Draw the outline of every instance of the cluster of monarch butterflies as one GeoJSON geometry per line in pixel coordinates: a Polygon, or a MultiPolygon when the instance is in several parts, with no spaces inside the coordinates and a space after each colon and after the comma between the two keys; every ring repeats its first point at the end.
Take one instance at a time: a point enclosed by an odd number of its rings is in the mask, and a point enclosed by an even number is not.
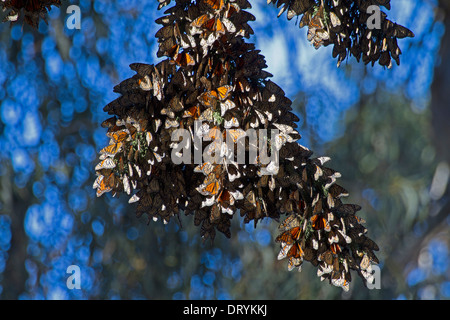
{"type": "Polygon", "coordinates": [[[42,19],[46,22],[47,11],[51,10],[51,6],[54,5],[58,7],[62,4],[60,0],[0,0],[0,6],[4,12],[5,11],[9,10],[7,15],[4,20],[13,23],[17,22],[22,15],[25,22],[35,28],[38,26],[40,19],[42,19]]]}
{"type": "Polygon", "coordinates": [[[371,63],[372,67],[377,61],[380,65],[390,68],[392,67],[392,59],[399,65],[401,51],[396,40],[408,37],[414,37],[414,33],[410,30],[387,19],[387,15],[381,11],[371,11],[371,6],[384,7],[390,10],[390,0],[268,0],[268,3],[272,3],[281,8],[278,17],[287,10],[287,17],[290,21],[294,17],[303,15],[299,24],[300,28],[308,26],[308,40],[317,48],[333,44],[333,58],[338,57],[338,66],[350,55],[354,56],[358,62],[362,59],[365,64],[371,63]],[[379,19],[379,26],[371,26],[375,19],[379,19]],[[373,16],[379,12],[379,17],[373,16]]]}
{"type": "MultiPolygon", "coordinates": [[[[266,66],[265,60],[253,44],[245,42],[253,32],[248,23],[255,17],[245,10],[251,7],[247,0],[177,0],[156,22],[162,25],[156,35],[159,44],[158,57],[166,57],[156,65],[137,63],[129,65],[136,74],[113,88],[121,96],[104,107],[104,111],[111,116],[102,123],[110,139],[109,144],[100,151],[100,161],[95,168],[97,176],[94,185],[98,196],[110,191],[113,196],[125,193],[136,207],[137,216],[147,215],[148,220],[168,222],[182,214],[193,216],[195,225],[200,226],[201,238],[213,240],[218,230],[227,237],[231,237],[230,222],[235,214],[240,214],[245,223],[256,223],[264,218],[281,221],[277,238],[281,248],[278,259],[288,259],[288,269],[300,268],[304,260],[308,261],[317,267],[317,275],[348,291],[351,278],[350,270],[354,270],[370,283],[372,279],[371,264],[379,262],[374,253],[379,248],[366,234],[362,219],[355,215],[360,206],[342,203],[341,198],[348,195],[347,191],[336,183],[339,173],[324,164],[330,159],[326,157],[313,158],[313,152],[298,143],[300,135],[296,130],[298,118],[291,112],[291,102],[278,85],[267,79],[271,74],[263,70],[266,66]],[[245,146],[245,163],[235,160],[234,145],[252,129],[277,130],[269,137],[257,136],[272,154],[278,154],[278,163],[263,161],[257,157],[251,161],[250,148],[245,146]],[[188,132],[188,143],[176,135],[178,128],[188,132]],[[199,162],[195,155],[196,148],[204,151],[199,162]],[[189,161],[179,160],[188,149],[189,161]],[[205,155],[217,155],[221,156],[204,160],[205,155]],[[231,139],[232,145],[224,143],[224,139],[231,139]]],[[[161,9],[171,0],[159,0],[161,9]]]]}

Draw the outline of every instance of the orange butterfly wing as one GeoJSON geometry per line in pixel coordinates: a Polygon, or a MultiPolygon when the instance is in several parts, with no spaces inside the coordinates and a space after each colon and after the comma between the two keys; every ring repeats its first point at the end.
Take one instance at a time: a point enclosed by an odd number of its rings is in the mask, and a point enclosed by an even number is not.
{"type": "Polygon", "coordinates": [[[183,53],[177,55],[175,62],[180,66],[184,66],[182,67],[195,65],[195,62],[191,55],[190,55],[187,53],[183,52],[183,53]]]}
{"type": "Polygon", "coordinates": [[[205,190],[206,191],[210,194],[213,195],[217,195],[219,188],[219,182],[216,180],[213,181],[206,185],[205,190]]]}
{"type": "Polygon", "coordinates": [[[225,33],[225,29],[223,25],[223,24],[220,19],[216,19],[216,22],[214,26],[214,31],[220,34],[221,34],[225,33]]]}
{"type": "Polygon", "coordinates": [[[204,106],[209,107],[212,105],[214,97],[210,95],[210,92],[203,92],[198,98],[198,99],[204,106]]]}
{"type": "Polygon", "coordinates": [[[114,186],[114,174],[115,173],[111,172],[108,177],[103,176],[99,176],[96,181],[97,185],[97,189],[96,193],[97,197],[100,197],[103,193],[110,192],[114,186]]]}
{"type": "Polygon", "coordinates": [[[204,2],[210,6],[215,10],[221,10],[225,5],[225,4],[224,0],[204,0],[204,2]]]}
{"type": "Polygon", "coordinates": [[[195,19],[191,24],[193,26],[199,28],[203,27],[204,24],[209,20],[209,16],[206,14],[203,15],[195,19]]]}
{"type": "Polygon", "coordinates": [[[341,253],[341,248],[338,244],[334,243],[330,246],[332,252],[335,254],[339,253],[340,251],[341,253]]]}
{"type": "Polygon", "coordinates": [[[198,119],[196,118],[200,117],[200,110],[199,106],[194,106],[186,110],[185,110],[182,117],[184,118],[189,117],[193,117],[194,119],[198,119]]]}
{"type": "Polygon", "coordinates": [[[113,139],[115,143],[118,143],[123,141],[127,138],[128,134],[126,131],[122,130],[123,131],[109,132],[108,131],[107,136],[113,139]]]}
{"type": "Polygon", "coordinates": [[[101,150],[100,149],[100,154],[114,155],[119,151],[122,146],[122,142],[117,143],[113,144],[112,144],[106,147],[101,150]]]}
{"type": "Polygon", "coordinates": [[[279,235],[278,235],[275,241],[278,242],[283,242],[287,244],[292,244],[294,242],[289,232],[285,232],[279,235]]]}
{"type": "Polygon", "coordinates": [[[216,94],[218,99],[223,100],[225,100],[229,95],[232,90],[232,86],[226,85],[221,87],[220,87],[215,90],[216,94]]]}

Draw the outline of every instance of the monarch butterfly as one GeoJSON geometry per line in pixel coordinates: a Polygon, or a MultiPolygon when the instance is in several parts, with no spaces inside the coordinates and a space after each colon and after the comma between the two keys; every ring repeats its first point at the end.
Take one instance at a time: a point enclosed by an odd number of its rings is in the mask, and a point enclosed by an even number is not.
{"type": "Polygon", "coordinates": [[[229,18],[234,14],[240,11],[240,8],[238,4],[228,2],[227,4],[226,17],[229,18]]]}
{"type": "Polygon", "coordinates": [[[210,107],[213,106],[214,101],[213,97],[214,98],[209,92],[204,92],[197,98],[200,103],[204,106],[206,107],[210,107]]]}
{"type": "Polygon", "coordinates": [[[213,205],[215,201],[215,197],[214,196],[212,197],[206,198],[206,200],[202,201],[201,208],[206,207],[212,206],[213,205]]]}
{"type": "Polygon", "coordinates": [[[235,103],[229,99],[226,99],[225,102],[221,103],[221,116],[223,117],[226,112],[227,111],[232,109],[236,107],[235,103]]]}
{"type": "Polygon", "coordinates": [[[190,107],[189,109],[185,110],[182,116],[184,118],[191,117],[195,119],[198,119],[200,116],[200,108],[197,104],[196,106],[190,107]]]}
{"type": "Polygon", "coordinates": [[[210,128],[208,124],[206,123],[204,123],[196,128],[195,129],[195,135],[198,137],[202,137],[207,136],[210,130],[210,128]]]}
{"type": "Polygon", "coordinates": [[[280,150],[284,144],[285,145],[288,142],[287,135],[283,134],[279,134],[275,136],[273,140],[274,141],[273,145],[275,149],[276,150],[280,150]]]}
{"type": "Polygon", "coordinates": [[[367,222],[362,218],[358,216],[354,215],[353,217],[356,219],[359,224],[362,224],[367,222]]]}
{"type": "Polygon", "coordinates": [[[237,118],[233,117],[230,118],[232,119],[226,120],[225,118],[224,123],[224,128],[227,129],[234,127],[239,127],[239,122],[237,118]]]}
{"type": "Polygon", "coordinates": [[[225,141],[227,141],[229,137],[233,143],[235,143],[242,137],[246,136],[246,132],[243,130],[239,128],[235,129],[227,129],[224,134],[225,138],[225,141]]]}
{"type": "Polygon", "coordinates": [[[266,123],[266,120],[264,114],[259,111],[255,109],[256,110],[254,110],[258,117],[261,123],[264,124],[266,123]]]}
{"type": "Polygon", "coordinates": [[[135,195],[131,196],[128,202],[129,204],[134,203],[140,200],[139,196],[137,194],[133,194],[135,195]]]}
{"type": "Polygon", "coordinates": [[[206,162],[201,165],[199,165],[194,168],[194,172],[201,172],[205,175],[207,176],[208,175],[214,170],[215,166],[208,162],[206,162]]]}
{"type": "Polygon", "coordinates": [[[167,118],[165,122],[165,129],[168,129],[173,127],[175,128],[179,127],[179,122],[175,119],[169,119],[167,118]]]}
{"type": "Polygon", "coordinates": [[[114,116],[105,120],[101,123],[101,127],[106,128],[110,128],[116,125],[117,118],[115,117],[117,116],[114,116]]]}
{"type": "Polygon", "coordinates": [[[332,243],[334,244],[331,244],[330,248],[333,254],[337,254],[337,253],[341,252],[341,247],[336,243],[332,243]]]}
{"type": "Polygon", "coordinates": [[[219,195],[218,197],[218,201],[221,205],[225,205],[227,207],[231,206],[229,205],[234,205],[234,199],[230,192],[227,190],[222,190],[219,195]]]}
{"type": "Polygon", "coordinates": [[[147,131],[145,134],[146,141],[147,143],[147,145],[148,147],[153,139],[153,137],[151,133],[151,132],[147,131]]]}
{"type": "Polygon", "coordinates": [[[217,195],[220,187],[219,181],[214,177],[212,177],[212,178],[208,180],[206,184],[205,183],[204,191],[211,195],[217,195]]]}
{"type": "Polygon", "coordinates": [[[198,120],[202,121],[206,121],[211,122],[213,121],[213,114],[214,116],[213,108],[209,107],[205,111],[204,110],[198,118],[198,120]]]}
{"type": "Polygon", "coordinates": [[[340,239],[338,234],[334,231],[336,230],[331,230],[328,237],[328,241],[330,244],[337,243],[338,243],[340,239]]]}
{"type": "Polygon", "coordinates": [[[310,11],[306,12],[303,17],[300,23],[300,27],[304,27],[304,26],[308,25],[308,33],[307,38],[314,46],[317,50],[325,41],[329,39],[329,34],[327,30],[327,26],[324,23],[325,19],[324,15],[324,11],[323,0],[315,13],[310,11]]]}
{"type": "Polygon", "coordinates": [[[243,195],[240,191],[236,190],[237,191],[228,191],[233,199],[235,199],[232,201],[236,201],[244,199],[243,195]]]}
{"type": "Polygon", "coordinates": [[[99,197],[103,194],[111,191],[114,186],[115,188],[116,182],[116,178],[115,174],[112,172],[106,177],[102,175],[98,176],[94,183],[93,188],[97,188],[96,194],[98,198],[99,197]]]}
{"type": "Polygon", "coordinates": [[[319,261],[322,261],[326,263],[324,264],[331,265],[333,262],[333,255],[331,251],[329,250],[326,251],[319,255],[319,261]]]}
{"type": "Polygon", "coordinates": [[[279,229],[282,231],[285,231],[291,228],[296,228],[294,227],[300,226],[300,220],[298,216],[294,214],[293,214],[289,216],[279,225],[279,229]]]}
{"type": "Polygon", "coordinates": [[[311,217],[311,221],[313,229],[318,230],[326,229],[324,230],[326,231],[330,231],[331,229],[331,228],[327,220],[323,217],[318,217],[320,216],[316,214],[311,217]]]}
{"type": "Polygon", "coordinates": [[[174,60],[176,64],[183,67],[196,65],[195,64],[195,61],[191,55],[188,53],[184,52],[175,55],[174,60]]]}
{"type": "Polygon", "coordinates": [[[251,191],[249,191],[245,197],[245,202],[249,204],[250,204],[250,206],[256,207],[256,197],[252,189],[251,191]]]}
{"type": "MultiPolygon", "coordinates": [[[[216,165],[207,176],[204,181],[203,184],[196,188],[202,195],[212,195],[214,196],[218,194],[221,187],[220,177],[221,167],[222,166],[216,165]]],[[[206,165],[205,167],[200,167],[200,170],[209,170],[206,165]]],[[[199,169],[198,167],[197,170],[199,169]]]]}
{"type": "Polygon", "coordinates": [[[224,0],[204,0],[204,2],[210,6],[215,10],[220,10],[224,8],[225,7],[225,3],[224,0]]]}
{"type": "Polygon", "coordinates": [[[227,31],[231,33],[235,33],[236,32],[236,28],[234,24],[228,19],[224,17],[222,20],[222,23],[225,27],[227,31]]]}
{"type": "Polygon", "coordinates": [[[96,172],[102,169],[112,169],[116,167],[116,165],[113,160],[114,159],[108,158],[107,158],[103,160],[95,167],[96,172]]]}
{"type": "Polygon", "coordinates": [[[225,74],[230,70],[230,63],[231,62],[227,61],[224,63],[218,63],[215,68],[213,74],[214,76],[219,77],[220,77],[225,74]]]}
{"type": "Polygon", "coordinates": [[[338,199],[342,197],[347,197],[349,194],[347,190],[340,186],[335,184],[334,184],[329,188],[328,192],[334,199],[338,199]]]}
{"type": "Polygon", "coordinates": [[[184,49],[188,48],[192,48],[196,47],[196,43],[194,37],[189,34],[187,34],[183,33],[180,37],[180,43],[182,48],[184,49]]]}
{"type": "Polygon", "coordinates": [[[213,126],[215,127],[211,128],[210,129],[206,136],[208,138],[211,140],[215,140],[217,139],[222,140],[222,133],[219,128],[218,126],[213,126]]]}
{"type": "MultiPolygon", "coordinates": [[[[166,38],[170,38],[174,36],[175,30],[174,25],[168,25],[161,28],[156,32],[155,37],[157,38],[161,38],[165,39],[166,38]]],[[[176,23],[175,25],[177,25],[176,23]]]]}
{"type": "Polygon", "coordinates": [[[251,87],[250,86],[249,82],[244,78],[239,78],[236,83],[236,87],[242,92],[249,92],[251,87]]]}
{"type": "Polygon", "coordinates": [[[303,262],[303,261],[302,257],[290,257],[289,260],[288,267],[288,271],[290,271],[297,267],[299,268],[299,271],[301,271],[301,265],[303,262]]]}
{"type": "Polygon", "coordinates": [[[341,275],[336,278],[332,278],[331,281],[331,282],[334,286],[341,287],[344,291],[348,291],[349,289],[349,283],[344,277],[344,275],[341,275]]]}
{"type": "MultiPolygon", "coordinates": [[[[210,46],[211,47],[216,42],[217,38],[217,36],[213,33],[212,33],[208,35],[210,36],[204,37],[202,37],[200,41],[200,44],[202,48],[203,56],[204,57],[208,54],[210,46]]],[[[207,59],[209,60],[208,67],[209,70],[207,71],[210,71],[212,67],[212,59],[207,59]]]]}
{"type": "Polygon", "coordinates": [[[175,39],[171,37],[164,40],[159,43],[159,47],[157,52],[157,56],[159,57],[166,56],[172,58],[178,53],[180,45],[176,43],[175,39]]]}
{"type": "Polygon", "coordinates": [[[284,232],[278,236],[277,237],[275,241],[278,242],[283,242],[289,244],[295,242],[300,236],[301,232],[301,228],[302,227],[298,226],[284,232]]]}
{"type": "Polygon", "coordinates": [[[335,206],[335,202],[333,196],[332,197],[331,193],[328,193],[327,198],[327,204],[330,209],[334,207],[335,206]]]}
{"type": "Polygon", "coordinates": [[[219,87],[216,89],[210,91],[209,94],[209,95],[222,101],[223,101],[228,98],[233,89],[233,87],[229,85],[226,85],[219,87]]]}
{"type": "Polygon", "coordinates": [[[210,220],[212,223],[217,222],[220,220],[220,207],[216,202],[211,209],[210,220]]]}
{"type": "MultiPolygon", "coordinates": [[[[163,158],[164,156],[165,158],[165,153],[164,153],[161,155],[153,151],[152,153],[154,158],[157,162],[161,162],[163,158]]],[[[151,165],[155,164],[153,160],[148,160],[151,165]]]]}
{"type": "Polygon", "coordinates": [[[277,258],[279,260],[283,259],[287,257],[289,258],[291,257],[301,259],[304,254],[304,253],[301,247],[300,243],[297,242],[293,244],[284,244],[281,249],[277,258]]]}
{"type": "MultiPolygon", "coordinates": [[[[217,34],[221,34],[225,33],[225,29],[220,19],[213,17],[212,19],[208,14],[204,14],[194,20],[191,24],[194,28],[203,29],[217,34]]],[[[193,33],[200,33],[198,32],[194,31],[193,33]]]]}
{"type": "Polygon", "coordinates": [[[322,29],[325,27],[322,18],[323,20],[323,6],[321,5],[316,15],[313,16],[308,25],[309,28],[312,29],[322,29]]]}
{"type": "Polygon", "coordinates": [[[287,257],[300,258],[302,257],[304,253],[299,242],[296,242],[287,253],[287,257]]]}
{"type": "Polygon", "coordinates": [[[278,260],[281,260],[288,256],[287,255],[289,251],[292,247],[295,244],[282,244],[282,247],[277,257],[278,260]]]}
{"type": "Polygon", "coordinates": [[[367,254],[364,254],[362,260],[361,258],[360,267],[363,271],[364,270],[368,269],[370,266],[370,260],[367,254]]]}
{"type": "Polygon", "coordinates": [[[131,192],[130,183],[128,179],[128,176],[126,175],[124,175],[122,179],[123,187],[125,192],[126,192],[129,196],[131,192]]]}
{"type": "Polygon", "coordinates": [[[123,142],[127,138],[129,134],[128,130],[124,129],[126,130],[122,130],[113,132],[108,132],[106,135],[111,138],[114,142],[115,143],[123,142]]]}
{"type": "Polygon", "coordinates": [[[286,134],[296,133],[296,132],[293,127],[288,125],[284,124],[273,123],[274,126],[283,133],[286,134]]]}
{"type": "Polygon", "coordinates": [[[121,150],[123,143],[121,142],[117,142],[119,143],[115,143],[103,148],[99,153],[101,154],[105,154],[108,156],[113,156],[121,150]]]}
{"type": "MultiPolygon", "coordinates": [[[[226,170],[228,174],[228,178],[229,182],[233,182],[241,177],[241,173],[240,172],[237,164],[235,163],[232,164],[235,166],[227,166],[226,170]]],[[[236,192],[235,200],[236,198],[237,200],[239,196],[239,200],[243,199],[243,196],[241,192],[237,191],[236,192]]],[[[232,160],[228,160],[228,161],[233,162],[232,160]]]]}
{"type": "Polygon", "coordinates": [[[336,208],[336,212],[344,216],[353,215],[358,211],[362,209],[361,208],[359,205],[353,204],[342,204],[342,205],[336,208]]]}
{"type": "Polygon", "coordinates": [[[152,88],[152,84],[150,79],[148,75],[147,75],[143,78],[138,80],[138,83],[141,89],[145,91],[150,91],[152,88]]]}
{"type": "Polygon", "coordinates": [[[322,168],[317,165],[314,165],[315,167],[314,180],[316,181],[323,175],[323,171],[322,168]]]}

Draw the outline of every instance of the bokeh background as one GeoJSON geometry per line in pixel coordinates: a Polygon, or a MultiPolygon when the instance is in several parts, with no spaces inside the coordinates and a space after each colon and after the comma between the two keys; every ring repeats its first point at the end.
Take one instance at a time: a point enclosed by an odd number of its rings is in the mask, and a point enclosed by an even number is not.
{"type": "Polygon", "coordinates": [[[356,274],[348,293],[319,280],[312,266],[305,264],[301,273],[287,271],[286,261],[277,261],[276,222],[264,221],[256,226],[244,224],[238,214],[233,218],[231,240],[218,233],[214,244],[203,243],[191,217],[181,216],[181,226],[174,221],[166,225],[139,220],[125,198],[112,198],[110,194],[97,198],[92,188],[98,151],[109,142],[100,123],[108,117],[102,108],[118,96],[112,90],[115,85],[134,74],[128,67],[133,62],[155,63],[157,43],[154,36],[159,27],[153,21],[161,15],[155,0],[78,0],[63,2],[62,7],[50,10],[48,24],[41,22],[37,31],[21,24],[0,23],[0,299],[15,299],[450,299],[449,249],[450,173],[450,6],[447,0],[392,0],[389,18],[413,30],[415,38],[401,40],[401,65],[388,70],[378,66],[364,66],[351,58],[338,68],[329,48],[314,49],[306,39],[307,30],[298,28],[298,20],[287,21],[285,14],[277,19],[278,10],[263,0],[251,0],[256,21],[251,24],[256,34],[250,39],[265,56],[274,81],[284,89],[300,119],[301,143],[314,151],[317,156],[331,156],[331,167],[342,173],[341,184],[351,192],[347,202],[360,204],[369,234],[380,246],[381,289],[368,290],[356,274]],[[68,30],[66,8],[70,3],[81,7],[81,30],[68,30]],[[66,268],[77,264],[81,271],[81,289],[68,290],[66,268]]]}

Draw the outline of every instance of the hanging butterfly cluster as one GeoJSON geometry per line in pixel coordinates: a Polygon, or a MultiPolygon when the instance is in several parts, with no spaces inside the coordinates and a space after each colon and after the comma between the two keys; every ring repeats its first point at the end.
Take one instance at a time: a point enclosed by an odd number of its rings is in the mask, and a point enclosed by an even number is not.
{"type": "Polygon", "coordinates": [[[0,6],[3,12],[9,10],[4,20],[13,23],[17,22],[20,16],[24,16],[24,21],[33,27],[37,27],[41,18],[46,22],[47,11],[51,10],[51,6],[54,5],[58,7],[62,4],[60,0],[0,0],[0,6]]]}
{"type": "Polygon", "coordinates": [[[379,8],[383,6],[390,11],[390,0],[268,0],[268,3],[272,3],[281,8],[278,17],[287,10],[287,17],[290,21],[293,17],[303,15],[299,24],[300,28],[308,26],[308,39],[317,50],[320,46],[334,45],[332,54],[334,58],[338,57],[338,67],[348,55],[354,56],[358,62],[362,59],[365,64],[372,63],[372,67],[377,61],[380,65],[390,68],[392,67],[392,58],[399,66],[401,50],[398,45],[397,40],[407,37],[414,37],[414,33],[410,30],[389,20],[384,12],[379,8]],[[379,25],[375,23],[378,19],[379,25]]]}
{"type": "MultiPolygon", "coordinates": [[[[95,168],[97,175],[94,185],[98,196],[111,191],[113,195],[127,193],[130,203],[136,203],[137,216],[146,214],[150,220],[161,220],[165,223],[181,214],[192,215],[204,239],[214,239],[217,230],[230,237],[230,221],[238,212],[248,224],[268,217],[277,220],[282,216],[287,216],[280,226],[280,235],[275,239],[282,245],[278,259],[287,258],[289,270],[301,266],[304,259],[318,267],[318,276],[348,291],[350,279],[350,270],[354,270],[371,282],[371,264],[379,262],[373,251],[379,250],[377,245],[365,235],[367,230],[362,226],[363,221],[354,214],[361,208],[357,205],[343,204],[341,200],[348,193],[335,182],[340,174],[324,165],[329,158],[313,158],[311,151],[297,142],[300,137],[295,124],[299,119],[291,112],[291,102],[279,86],[267,79],[272,75],[263,70],[266,66],[265,59],[253,45],[245,41],[254,32],[248,23],[255,18],[245,10],[251,7],[247,0],[177,0],[156,23],[163,25],[156,35],[159,44],[158,57],[167,57],[156,65],[135,63],[129,67],[137,73],[114,88],[121,96],[103,108],[112,116],[103,122],[110,143],[100,151],[100,162],[95,168]],[[269,160],[252,153],[251,142],[266,149],[269,160]],[[238,144],[244,140],[243,156],[244,161],[238,161],[238,144]],[[249,132],[256,132],[257,139],[250,139],[249,132]],[[271,131],[270,136],[261,133],[271,131]]],[[[161,7],[170,1],[161,0],[161,7]]]]}

